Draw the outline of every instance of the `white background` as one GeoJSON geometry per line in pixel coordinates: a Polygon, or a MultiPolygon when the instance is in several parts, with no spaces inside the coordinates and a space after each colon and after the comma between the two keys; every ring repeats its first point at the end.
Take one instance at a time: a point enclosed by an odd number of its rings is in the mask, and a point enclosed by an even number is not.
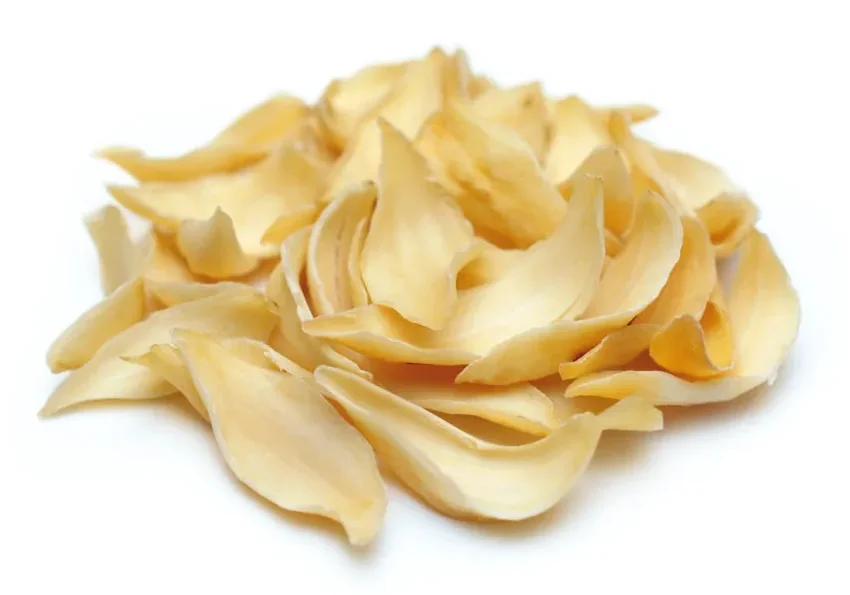
{"type": "Polygon", "coordinates": [[[847,65],[850,48],[841,2],[542,2],[282,2],[35,1],[3,3],[0,12],[0,164],[3,389],[0,398],[0,592],[173,593],[215,592],[276,593],[524,592],[535,589],[566,593],[746,593],[786,587],[797,593],[848,593],[848,387],[848,274],[847,205],[850,195],[847,65]],[[99,297],[95,254],[81,223],[81,216],[108,200],[103,182],[126,179],[112,167],[89,158],[94,149],[113,143],[142,147],[156,154],[177,153],[207,139],[240,111],[279,89],[316,99],[326,81],[370,62],[422,55],[434,44],[466,47],[474,66],[509,84],[541,79],[551,94],[577,92],[597,103],[640,101],[658,106],[663,115],[642,130],[654,141],[695,152],[724,166],[762,207],[761,229],[769,234],[802,297],[803,323],[798,341],[775,386],[729,405],[668,413],[665,432],[653,436],[608,435],[585,478],[562,506],[539,520],[511,526],[465,524],[441,517],[394,487],[383,533],[371,549],[354,553],[334,527],[274,511],[247,495],[228,475],[208,432],[192,417],[164,404],[98,407],[39,422],[35,414],[57,381],[43,363],[51,339],[99,297]]]}

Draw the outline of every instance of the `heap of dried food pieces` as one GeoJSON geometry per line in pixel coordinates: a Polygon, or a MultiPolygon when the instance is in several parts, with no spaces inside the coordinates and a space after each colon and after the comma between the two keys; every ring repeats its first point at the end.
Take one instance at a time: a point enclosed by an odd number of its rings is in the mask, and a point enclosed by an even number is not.
{"type": "Polygon", "coordinates": [[[646,105],[595,108],[576,96],[550,99],[536,83],[506,89],[471,71],[465,55],[434,49],[422,59],[368,67],[329,84],[315,106],[289,96],[274,96],[246,113],[207,144],[176,158],[150,157],[135,149],[109,148],[99,154],[136,178],[138,185],[107,188],[119,205],[151,222],[145,236],[133,239],[120,209],[108,205],[85,220],[99,254],[104,298],[64,331],[47,353],[50,370],[69,373],[42,408],[43,416],[92,400],[144,400],[180,394],[209,423],[221,452],[236,478],[283,509],[327,516],[341,523],[352,545],[369,543],[379,531],[387,504],[383,473],[390,473],[436,509],[455,517],[517,521],[538,515],[561,500],[588,466],[603,430],[652,431],[662,428],[660,407],[727,401],[773,379],[797,334],[800,312],[796,294],[768,239],[755,229],[757,207],[718,168],[691,155],[658,147],[635,134],[632,126],[657,114],[646,105]],[[471,417],[525,437],[502,440],[467,426],[471,417]],[[721,284],[718,266],[735,260],[738,266],[729,284],[721,284]]]}

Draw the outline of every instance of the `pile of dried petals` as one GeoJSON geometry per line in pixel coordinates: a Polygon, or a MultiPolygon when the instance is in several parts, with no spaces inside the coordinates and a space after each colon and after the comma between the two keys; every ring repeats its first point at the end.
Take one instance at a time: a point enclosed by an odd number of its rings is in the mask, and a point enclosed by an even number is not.
{"type": "Polygon", "coordinates": [[[652,431],[662,428],[660,407],[727,401],[773,379],[797,334],[800,313],[796,294],[768,239],[754,228],[758,210],[746,195],[712,165],[690,155],[660,148],[634,134],[633,125],[657,114],[650,106],[592,107],[578,97],[547,99],[538,83],[506,89],[471,71],[465,56],[435,49],[422,59],[368,67],[348,78],[332,81],[316,105],[277,95],[242,116],[207,144],[176,158],[152,158],[134,149],[110,148],[100,154],[133,175],[139,185],[108,187],[119,204],[152,223],[143,239],[132,240],[120,209],[109,205],[86,219],[99,255],[104,299],[83,315],[51,345],[47,359],[52,372],[71,371],[42,408],[44,416],[84,402],[112,399],[134,400],[182,395],[211,426],[222,455],[239,480],[283,509],[326,516],[341,523],[353,545],[373,540],[384,517],[387,496],[378,463],[436,509],[456,517],[520,520],[540,514],[562,499],[589,464],[603,430],[652,431]],[[524,435],[522,440],[485,439],[459,422],[473,417],[524,435]],[[737,271],[727,287],[719,281],[718,265],[737,255],[737,271]]]}

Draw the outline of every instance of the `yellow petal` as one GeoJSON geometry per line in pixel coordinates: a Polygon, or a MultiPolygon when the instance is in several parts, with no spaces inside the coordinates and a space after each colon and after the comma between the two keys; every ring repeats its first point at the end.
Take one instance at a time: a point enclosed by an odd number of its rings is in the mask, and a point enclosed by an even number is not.
{"type": "Polygon", "coordinates": [[[311,225],[315,222],[320,213],[318,208],[311,205],[307,205],[291,212],[280,216],[271,223],[264,233],[261,239],[263,244],[280,245],[284,240],[295,232],[311,225]]]}
{"type": "Polygon", "coordinates": [[[695,210],[707,204],[713,199],[722,194],[738,194],[742,192],[721,170],[714,165],[683,152],[663,150],[653,146],[652,153],[659,167],[680,200],[691,209],[695,210]]]}
{"type": "Polygon", "coordinates": [[[209,297],[229,292],[240,292],[250,294],[256,294],[261,293],[251,286],[243,283],[231,282],[204,283],[194,282],[176,282],[148,281],[145,285],[146,290],[152,297],[158,308],[169,308],[176,305],[209,297]]]}
{"type": "Polygon", "coordinates": [[[728,311],[735,338],[734,352],[736,357],[733,369],[723,377],[702,381],[688,381],[662,371],[611,372],[588,376],[576,380],[566,391],[567,396],[596,396],[617,399],[632,395],[638,395],[657,405],[689,405],[730,400],[766,382],[771,383],[797,336],[800,319],[799,301],[785,270],[766,237],[753,229],[742,245],[741,259],[730,291],[728,311]]]}
{"type": "Polygon", "coordinates": [[[335,198],[324,211],[312,227],[309,238],[306,260],[306,271],[308,286],[316,314],[322,315],[347,310],[353,307],[353,299],[348,274],[348,263],[353,245],[355,232],[359,224],[368,220],[376,201],[377,191],[375,184],[370,181],[348,188],[335,198]]]}
{"type": "Polygon", "coordinates": [[[553,234],[522,253],[512,268],[496,281],[460,293],[454,311],[444,327],[436,331],[411,323],[389,308],[373,305],[330,316],[323,316],[304,323],[303,329],[312,335],[332,339],[369,356],[388,361],[453,365],[468,363],[507,339],[533,328],[545,325],[563,316],[577,316],[586,308],[598,279],[604,257],[602,225],[601,181],[589,177],[576,191],[570,202],[569,212],[553,234]]]}
{"type": "Polygon", "coordinates": [[[216,279],[224,279],[245,275],[256,269],[260,264],[260,260],[245,253],[240,245],[231,217],[218,208],[208,220],[188,220],[181,222],[177,235],[177,243],[180,251],[186,259],[188,266],[193,273],[216,279]]]}
{"type": "Polygon", "coordinates": [[[594,112],[606,128],[610,124],[611,113],[618,113],[625,114],[628,119],[633,125],[653,118],[659,114],[658,110],[651,106],[643,104],[633,104],[627,105],[607,107],[598,107],[594,108],[594,112]]]}
{"type": "Polygon", "coordinates": [[[376,383],[397,395],[431,411],[448,414],[473,416],[532,435],[545,436],[560,425],[550,399],[532,385],[525,383],[504,387],[495,387],[476,385],[459,385],[454,383],[455,370],[448,368],[436,368],[432,366],[401,365],[375,372],[376,383]]]}
{"type": "MultiPolygon", "coordinates": [[[[516,334],[464,369],[457,377],[457,382],[475,382],[500,385],[546,377],[558,371],[559,364],[570,361],[594,346],[610,333],[626,325],[658,296],[679,256],[683,233],[679,218],[668,203],[656,194],[649,192],[639,202],[635,220],[622,251],[606,268],[598,285],[589,305],[582,315],[583,320],[574,320],[569,317],[516,334]]],[[[575,197],[569,202],[572,209],[575,197]]]]}
{"type": "Polygon", "coordinates": [[[755,204],[743,195],[722,194],[716,197],[708,203],[697,210],[696,215],[708,230],[718,258],[723,258],[729,256],[739,247],[755,224],[759,213],[755,204]]]}
{"type": "Polygon", "coordinates": [[[463,50],[458,49],[450,56],[445,56],[444,61],[444,87],[443,94],[446,101],[469,99],[471,96],[471,85],[473,84],[474,74],[472,73],[467,54],[463,50]]]}
{"type": "Polygon", "coordinates": [[[477,114],[486,119],[510,128],[519,134],[529,146],[539,162],[543,162],[548,150],[551,122],[540,83],[532,83],[507,89],[494,88],[478,96],[474,101],[473,108],[477,114]]]}
{"type": "Polygon", "coordinates": [[[49,368],[54,373],[79,368],[91,359],[101,346],[113,337],[144,319],[146,312],[145,287],[142,279],[137,278],[118,287],[115,291],[84,313],[53,342],[48,351],[47,359],[49,368]]]}
{"type": "Polygon", "coordinates": [[[343,150],[353,137],[362,121],[396,85],[409,66],[407,62],[381,64],[363,68],[350,77],[332,81],[325,90],[319,102],[319,118],[337,148],[343,150]]]}
{"type": "Polygon", "coordinates": [[[636,203],[630,178],[622,153],[613,146],[603,146],[592,151],[577,167],[572,175],[559,184],[558,188],[561,195],[568,199],[572,193],[576,183],[588,175],[598,177],[603,180],[606,230],[616,235],[622,235],[627,231],[633,220],[636,203]]]}
{"type": "Polygon", "coordinates": [[[257,493],[283,509],[324,516],[341,523],[351,544],[363,545],[371,541],[380,529],[386,507],[386,491],[371,447],[356,430],[346,423],[313,384],[281,372],[272,371],[253,365],[230,352],[225,345],[209,337],[184,331],[176,334],[176,343],[187,365],[198,393],[208,411],[217,443],[228,465],[238,479],[257,493]]]}
{"type": "Polygon", "coordinates": [[[354,231],[351,242],[351,246],[346,263],[352,306],[355,307],[361,307],[369,304],[371,300],[362,277],[361,264],[361,256],[369,226],[369,219],[363,218],[357,224],[354,231]]]}
{"type": "Polygon", "coordinates": [[[561,363],[558,369],[561,379],[574,379],[595,372],[613,369],[628,364],[649,348],[651,342],[658,329],[656,325],[646,324],[634,324],[613,332],[602,339],[600,343],[581,357],[575,360],[561,363]]]}
{"type": "Polygon", "coordinates": [[[240,117],[209,144],[178,157],[168,158],[150,157],[135,149],[116,147],[104,149],[97,155],[114,163],[126,171],[140,182],[176,182],[194,179],[213,174],[233,171],[259,161],[268,153],[270,146],[284,139],[295,130],[308,112],[308,108],[297,98],[281,95],[272,97],[240,117]]]}
{"type": "Polygon", "coordinates": [[[134,187],[113,186],[108,189],[116,200],[131,211],[154,222],[158,227],[176,233],[184,220],[207,220],[220,209],[232,219],[235,234],[241,249],[249,256],[268,257],[277,253],[278,247],[264,243],[263,238],[269,227],[280,217],[303,219],[315,203],[325,184],[326,166],[290,145],[284,145],[255,166],[232,173],[220,174],[186,182],[164,183],[149,183],[134,187]]]}
{"type": "Polygon", "coordinates": [[[519,446],[505,446],[486,442],[466,433],[424,409],[355,375],[337,369],[321,367],[314,374],[326,395],[343,408],[348,416],[374,447],[379,458],[395,475],[435,508],[446,514],[461,517],[521,520],[535,516],[549,509],[565,496],[581,475],[593,455],[604,424],[592,414],[576,416],[541,440],[519,446]]]}
{"type": "Polygon", "coordinates": [[[546,177],[553,183],[558,184],[568,179],[591,154],[599,148],[613,144],[604,122],[590,106],[577,96],[569,96],[557,102],[553,110],[553,125],[552,138],[545,168],[546,177]]]}
{"type": "Polygon", "coordinates": [[[107,295],[139,274],[141,269],[141,255],[137,247],[130,238],[129,231],[125,218],[119,209],[112,205],[108,205],[89,215],[85,219],[86,228],[97,250],[100,262],[99,268],[102,291],[107,295]]]}
{"type": "Polygon", "coordinates": [[[276,303],[279,315],[278,327],[270,339],[270,345],[277,351],[309,371],[314,370],[318,365],[327,364],[341,367],[369,376],[367,372],[362,371],[357,364],[322,340],[306,334],[302,329],[302,324],[313,320],[313,314],[306,300],[300,281],[302,273],[305,267],[310,229],[306,227],[287,238],[281,249],[281,263],[270,279],[266,291],[267,295],[276,303]]]}
{"type": "Polygon", "coordinates": [[[480,248],[478,254],[458,272],[457,289],[467,289],[492,282],[505,275],[507,271],[515,265],[523,251],[516,249],[503,249],[483,240],[479,240],[480,248]]]}
{"type": "Polygon", "coordinates": [[[478,233],[487,239],[507,247],[525,248],[552,234],[566,211],[564,200],[545,176],[535,156],[521,137],[511,129],[489,121],[474,112],[474,107],[457,102],[447,106],[430,121],[417,140],[417,148],[428,158],[440,181],[458,203],[478,233]]]}
{"type": "Polygon", "coordinates": [[[349,186],[369,180],[377,181],[381,150],[381,143],[378,119],[383,118],[408,138],[413,138],[431,114],[440,108],[443,100],[444,67],[443,58],[432,52],[426,59],[410,64],[399,81],[380,103],[366,116],[355,137],[346,148],[331,174],[330,186],[325,193],[322,202],[327,203],[349,186]]]}
{"type": "Polygon", "coordinates": [[[166,382],[183,395],[186,400],[203,420],[209,421],[209,414],[195,387],[190,374],[177,348],[169,344],[158,344],[152,346],[148,352],[135,356],[129,356],[122,358],[126,362],[146,367],[151,372],[166,382]]]}
{"type": "Polygon", "coordinates": [[[273,307],[264,296],[235,293],[226,293],[175,306],[155,313],[107,341],[86,364],[69,374],[53,393],[41,411],[41,415],[48,415],[70,406],[85,402],[113,399],[135,400],[160,397],[172,393],[170,385],[144,367],[124,361],[122,357],[140,355],[148,351],[155,344],[169,342],[174,328],[187,328],[227,336],[244,336],[264,340],[269,336],[277,318],[273,307]]]}
{"type": "MultiPolygon", "coordinates": [[[[473,229],[452,199],[433,181],[426,163],[405,137],[385,121],[379,120],[382,139],[382,161],[379,173],[379,194],[361,256],[362,276],[371,299],[375,303],[392,308],[408,320],[432,329],[442,328],[451,313],[457,299],[456,281],[458,257],[469,248],[473,238],[473,229]]],[[[320,308],[318,313],[327,314],[333,310],[320,308]]],[[[340,236],[346,244],[350,244],[350,237],[340,236]]],[[[354,230],[349,225],[349,236],[354,230]]]]}

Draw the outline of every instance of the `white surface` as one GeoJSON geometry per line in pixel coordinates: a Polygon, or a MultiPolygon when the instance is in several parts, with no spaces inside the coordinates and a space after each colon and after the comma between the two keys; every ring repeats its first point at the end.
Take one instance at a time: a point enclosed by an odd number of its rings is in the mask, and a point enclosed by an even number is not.
{"type": "Polygon", "coordinates": [[[342,3],[240,2],[218,7],[202,2],[5,2],[0,12],[2,160],[3,388],[0,417],[0,592],[170,593],[231,592],[293,593],[510,592],[550,589],[562,593],[767,593],[777,587],[818,594],[850,593],[846,571],[848,523],[848,273],[846,220],[848,199],[847,38],[839,2],[774,3],[750,2],[514,2],[494,11],[484,2],[342,3]],[[423,54],[432,44],[465,45],[475,66],[507,84],[540,78],[553,95],[577,91],[595,103],[643,101],[659,106],[663,115],[643,130],[655,141],[696,152],[723,165],[763,208],[760,228],[769,234],[802,297],[803,321],[798,343],[773,389],[726,406],[669,413],[663,434],[606,436],[595,463],[562,507],[540,520],[516,526],[485,526],[448,521],[394,487],[383,533],[370,551],[353,553],[338,532],[279,514],[246,495],[227,474],[210,436],[197,421],[165,405],[100,407],[41,421],[34,415],[57,381],[42,363],[49,340],[99,297],[95,254],[81,225],[81,215],[107,201],[103,181],[124,179],[113,168],[88,158],[93,149],[118,142],[161,154],[176,153],[204,140],[243,109],[280,88],[314,99],[328,80],[370,62],[423,54]]]}

